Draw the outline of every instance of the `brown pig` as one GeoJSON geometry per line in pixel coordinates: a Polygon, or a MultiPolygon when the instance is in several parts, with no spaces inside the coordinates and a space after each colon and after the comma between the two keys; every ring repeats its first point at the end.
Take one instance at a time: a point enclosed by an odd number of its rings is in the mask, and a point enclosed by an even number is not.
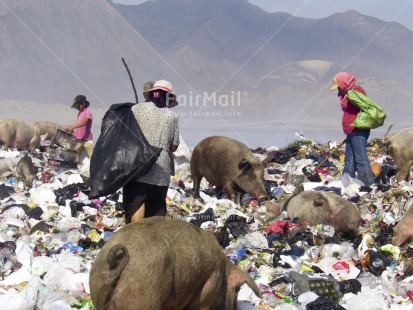
{"type": "Polygon", "coordinates": [[[255,197],[256,199],[263,200],[267,195],[264,183],[264,170],[267,164],[272,160],[269,156],[262,162],[257,159],[246,145],[236,140],[227,137],[219,136],[211,136],[201,141],[194,149],[192,153],[190,164],[191,177],[194,182],[193,190],[196,196],[199,192],[199,186],[203,176],[211,185],[215,185],[218,192],[223,189],[230,197],[235,202],[237,202],[236,192],[245,192],[255,197]]]}
{"type": "Polygon", "coordinates": [[[306,190],[308,191],[303,191],[289,198],[284,205],[284,210],[287,210],[287,216],[291,219],[298,217],[301,221],[306,221],[311,225],[316,225],[320,224],[333,226],[336,232],[351,238],[355,237],[358,232],[358,228],[361,222],[360,212],[354,204],[335,193],[306,190]]]}
{"type": "Polygon", "coordinates": [[[32,151],[39,146],[40,142],[40,138],[36,128],[29,124],[23,121],[14,119],[4,119],[0,121],[0,143],[6,151],[10,148],[15,148],[19,149],[28,148],[32,151]]]}
{"type": "Polygon", "coordinates": [[[396,163],[398,170],[396,177],[397,181],[407,180],[409,176],[410,169],[413,164],[413,128],[407,128],[396,134],[389,139],[388,143],[388,147],[387,151],[396,163]]]}
{"type": "Polygon", "coordinates": [[[37,171],[36,170],[33,163],[32,158],[26,153],[19,161],[17,164],[16,169],[16,176],[20,178],[21,178],[24,183],[26,188],[31,188],[34,179],[37,171]]]}
{"type": "Polygon", "coordinates": [[[128,224],[115,233],[103,247],[92,265],[89,282],[92,300],[97,310],[112,310],[116,309],[129,310],[196,309],[237,309],[237,293],[240,287],[245,283],[250,286],[256,295],[261,297],[258,287],[250,276],[232,263],[225,255],[213,234],[184,221],[168,219],[164,217],[150,217],[134,223],[128,224]]]}
{"type": "Polygon", "coordinates": [[[43,141],[44,140],[52,140],[52,139],[56,133],[57,129],[64,131],[65,129],[64,127],[56,123],[52,122],[45,121],[41,121],[33,124],[34,127],[38,130],[39,136],[41,136],[43,141]]]}
{"type": "Polygon", "coordinates": [[[411,200],[406,203],[407,207],[407,211],[406,212],[401,218],[396,225],[393,230],[394,234],[392,241],[393,246],[394,245],[400,245],[407,241],[412,241],[413,233],[413,200],[411,200]]]}

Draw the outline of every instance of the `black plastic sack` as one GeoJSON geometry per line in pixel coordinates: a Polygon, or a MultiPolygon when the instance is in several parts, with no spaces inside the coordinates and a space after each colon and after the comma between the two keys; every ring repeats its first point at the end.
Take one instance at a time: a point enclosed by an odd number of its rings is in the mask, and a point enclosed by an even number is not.
{"type": "Polygon", "coordinates": [[[122,187],[131,180],[136,179],[148,173],[152,166],[160,155],[162,148],[151,146],[148,142],[140,128],[131,110],[134,103],[122,103],[118,104],[113,104],[105,114],[102,120],[101,133],[96,143],[90,162],[90,172],[89,185],[91,190],[88,194],[89,198],[95,198],[112,194],[122,187]]]}
{"type": "Polygon", "coordinates": [[[325,299],[321,297],[320,297],[315,300],[311,302],[306,305],[306,310],[345,310],[345,308],[329,299],[325,299]]]}

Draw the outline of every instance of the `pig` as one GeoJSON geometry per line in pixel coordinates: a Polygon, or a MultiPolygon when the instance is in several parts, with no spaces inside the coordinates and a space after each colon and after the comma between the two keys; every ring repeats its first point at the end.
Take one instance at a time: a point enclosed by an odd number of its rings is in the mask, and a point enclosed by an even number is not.
{"type": "Polygon", "coordinates": [[[18,157],[9,157],[5,158],[0,158],[0,178],[7,178],[13,176],[15,176],[16,167],[18,162],[21,159],[18,157]]]}
{"type": "Polygon", "coordinates": [[[227,258],[214,235],[190,223],[179,220],[162,217],[150,217],[126,225],[116,232],[102,248],[92,265],[89,281],[91,296],[93,302],[97,310],[103,309],[108,310],[121,309],[125,310],[198,309],[237,309],[237,292],[245,282],[259,298],[261,293],[252,278],[227,258]]]}
{"type": "Polygon", "coordinates": [[[398,169],[396,176],[396,181],[408,180],[410,169],[413,164],[413,128],[407,128],[396,134],[392,136],[386,144],[387,146],[387,152],[392,158],[396,164],[398,169]]]}
{"type": "Polygon", "coordinates": [[[52,140],[56,133],[57,129],[64,131],[65,129],[64,127],[56,123],[45,121],[41,121],[33,124],[33,125],[38,131],[39,135],[42,139],[43,140],[52,140]]]}
{"type": "Polygon", "coordinates": [[[23,181],[26,188],[31,188],[32,184],[37,172],[35,168],[31,157],[30,157],[27,152],[18,162],[16,168],[16,177],[20,178],[23,181]]]}
{"type": "Polygon", "coordinates": [[[198,195],[200,183],[203,177],[212,185],[215,185],[218,192],[224,190],[229,197],[237,204],[237,199],[236,192],[246,192],[262,202],[267,196],[267,194],[264,183],[264,170],[266,165],[273,159],[269,156],[261,162],[257,159],[246,145],[236,140],[222,136],[211,136],[201,141],[193,150],[190,162],[191,177],[194,183],[193,186],[194,196],[198,195]]]}
{"type": "Polygon", "coordinates": [[[338,234],[345,236],[349,238],[353,238],[357,236],[359,226],[361,222],[361,216],[359,211],[354,204],[335,193],[330,192],[326,192],[306,190],[290,197],[284,204],[283,209],[287,211],[288,218],[292,219],[298,217],[301,221],[306,221],[311,225],[316,225],[320,224],[333,226],[338,234]]]}
{"type": "Polygon", "coordinates": [[[396,225],[393,229],[394,235],[392,240],[392,244],[397,246],[402,244],[406,242],[407,241],[412,241],[413,233],[413,201],[412,199],[406,203],[408,205],[406,213],[402,216],[396,225]]]}
{"type": "Polygon", "coordinates": [[[14,119],[4,119],[0,121],[0,143],[6,151],[10,148],[15,148],[19,149],[28,148],[32,151],[39,146],[40,142],[40,137],[36,128],[29,124],[23,121],[14,119]]]}

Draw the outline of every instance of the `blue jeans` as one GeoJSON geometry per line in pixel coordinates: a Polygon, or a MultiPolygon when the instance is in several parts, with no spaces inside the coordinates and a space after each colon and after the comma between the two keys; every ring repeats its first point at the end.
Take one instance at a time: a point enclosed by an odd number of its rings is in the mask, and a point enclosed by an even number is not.
{"type": "Polygon", "coordinates": [[[374,182],[374,176],[371,167],[369,159],[367,153],[367,141],[370,134],[370,129],[364,130],[358,130],[352,133],[347,134],[345,154],[345,163],[343,173],[348,173],[351,177],[355,178],[355,173],[357,172],[358,179],[362,181],[366,186],[371,186],[374,182]]]}

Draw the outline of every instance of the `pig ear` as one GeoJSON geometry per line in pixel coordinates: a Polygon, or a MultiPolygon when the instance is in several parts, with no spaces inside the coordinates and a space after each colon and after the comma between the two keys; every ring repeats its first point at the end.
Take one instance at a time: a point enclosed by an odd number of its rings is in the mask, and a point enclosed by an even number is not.
{"type": "Polygon", "coordinates": [[[238,165],[238,167],[241,171],[241,175],[246,174],[247,172],[252,166],[251,164],[247,159],[243,158],[238,165]]]}
{"type": "Polygon", "coordinates": [[[47,137],[47,133],[43,135],[40,135],[40,139],[41,141],[45,141],[46,137],[47,137]]]}

